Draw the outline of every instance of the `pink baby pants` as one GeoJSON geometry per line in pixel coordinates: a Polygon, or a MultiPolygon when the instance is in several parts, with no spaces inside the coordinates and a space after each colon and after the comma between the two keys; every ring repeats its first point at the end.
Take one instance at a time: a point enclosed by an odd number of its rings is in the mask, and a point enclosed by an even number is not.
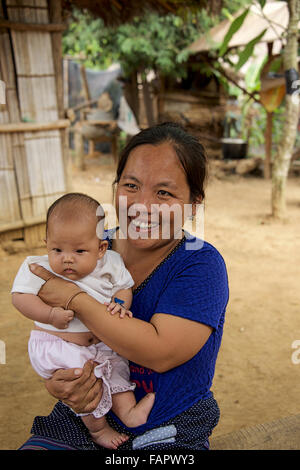
{"type": "Polygon", "coordinates": [[[97,418],[104,416],[110,409],[112,405],[112,394],[133,390],[135,389],[135,384],[129,381],[129,370],[128,361],[114,352],[102,342],[88,346],[81,346],[63,340],[59,337],[39,330],[33,330],[29,339],[28,348],[30,360],[33,367],[38,374],[44,378],[49,379],[57,369],[82,368],[89,359],[99,363],[94,370],[95,376],[102,379],[103,383],[103,391],[101,400],[97,407],[92,414],[97,418]]]}

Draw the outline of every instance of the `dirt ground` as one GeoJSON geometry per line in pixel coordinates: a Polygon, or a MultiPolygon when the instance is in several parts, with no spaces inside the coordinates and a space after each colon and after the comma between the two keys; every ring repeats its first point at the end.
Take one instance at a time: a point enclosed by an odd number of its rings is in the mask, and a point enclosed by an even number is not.
{"type": "MultiPolygon", "coordinates": [[[[292,362],[292,343],[300,338],[299,294],[300,238],[300,179],[289,179],[287,191],[288,219],[285,223],[271,222],[266,218],[270,211],[271,183],[260,178],[231,175],[221,180],[212,177],[208,185],[205,212],[205,239],[216,246],[222,254],[227,264],[230,286],[230,296],[222,345],[217,364],[213,390],[221,410],[221,419],[214,432],[214,436],[220,435],[252,425],[299,413],[299,381],[300,365],[292,362]]],[[[6,344],[6,364],[0,364],[1,383],[0,390],[0,449],[17,449],[29,436],[32,421],[35,416],[49,414],[56,400],[48,395],[42,381],[31,368],[27,353],[27,342],[32,323],[15,311],[11,304],[10,291],[13,279],[19,266],[28,252],[12,254],[2,251],[0,259],[0,340],[6,344]]],[[[73,171],[73,190],[87,193],[103,202],[112,202],[111,184],[115,170],[108,156],[91,159],[85,172],[73,171]]],[[[41,247],[30,251],[30,255],[44,253],[41,247]]]]}

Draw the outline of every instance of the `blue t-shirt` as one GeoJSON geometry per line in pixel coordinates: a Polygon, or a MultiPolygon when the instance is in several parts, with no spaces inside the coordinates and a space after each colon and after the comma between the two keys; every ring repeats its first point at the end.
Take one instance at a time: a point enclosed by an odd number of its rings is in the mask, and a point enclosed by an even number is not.
{"type": "MultiPolygon", "coordinates": [[[[149,322],[155,313],[163,313],[170,314],[202,323],[213,327],[213,331],[205,345],[193,358],[181,365],[163,373],[159,373],[130,361],[130,379],[136,383],[135,395],[138,402],[146,393],[152,392],[156,393],[154,405],[151,411],[146,424],[135,428],[130,428],[130,431],[140,433],[152,428],[183,412],[200,400],[208,398],[212,395],[211,387],[215,369],[215,365],[222,337],[225,311],[228,300],[228,283],[226,267],[223,259],[219,252],[210,244],[199,240],[201,248],[195,243],[196,249],[191,249],[193,240],[183,238],[169,255],[160,264],[144,282],[133,291],[133,300],[131,308],[134,317],[149,322]]],[[[120,422],[117,417],[113,415],[116,420],[120,422]]]]}

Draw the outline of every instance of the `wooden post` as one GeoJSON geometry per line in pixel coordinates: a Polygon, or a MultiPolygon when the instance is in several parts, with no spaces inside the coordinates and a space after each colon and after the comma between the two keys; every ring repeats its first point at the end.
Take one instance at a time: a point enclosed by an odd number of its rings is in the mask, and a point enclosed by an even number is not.
{"type": "Polygon", "coordinates": [[[143,95],[145,108],[146,115],[148,123],[149,127],[150,126],[154,125],[154,118],[153,113],[152,100],[150,95],[150,91],[149,84],[148,84],[145,72],[142,72],[141,76],[142,76],[143,95]]]}
{"type": "Polygon", "coordinates": [[[165,84],[165,77],[161,76],[159,78],[160,87],[159,85],[158,96],[157,104],[158,110],[157,108],[158,121],[160,121],[162,116],[163,116],[164,110],[164,102],[165,84]]]}
{"type": "Polygon", "coordinates": [[[134,115],[136,119],[137,123],[139,123],[140,118],[139,114],[140,114],[139,98],[139,94],[137,76],[137,72],[133,71],[130,76],[129,80],[125,82],[123,91],[124,93],[125,98],[134,115]]]}
{"type": "Polygon", "coordinates": [[[140,111],[139,100],[139,94],[137,77],[137,73],[135,70],[131,75],[131,94],[133,103],[133,107],[132,109],[135,115],[137,122],[138,124],[139,122],[140,117],[139,115],[140,111]]]}
{"type": "MultiPolygon", "coordinates": [[[[52,32],[51,35],[52,48],[53,60],[55,75],[56,87],[57,99],[59,118],[62,119],[64,118],[64,101],[63,78],[62,48],[62,32],[60,31],[58,32],[52,32]]],[[[51,23],[62,23],[62,9],[61,0],[48,0],[49,8],[49,15],[51,23]]]]}
{"type": "MultiPolygon", "coordinates": [[[[55,75],[56,89],[58,112],[59,118],[62,119],[65,117],[64,81],[63,58],[62,51],[62,31],[51,32],[52,52],[55,75]]],[[[71,190],[71,157],[68,142],[68,133],[64,130],[60,130],[60,135],[64,169],[64,178],[67,192],[71,190]]],[[[48,0],[50,22],[54,24],[58,24],[62,23],[62,0],[48,0]]]]}
{"type": "Polygon", "coordinates": [[[81,125],[79,122],[75,124],[74,129],[74,137],[75,157],[75,166],[80,170],[84,170],[85,168],[84,153],[84,141],[81,130],[81,125]]]}

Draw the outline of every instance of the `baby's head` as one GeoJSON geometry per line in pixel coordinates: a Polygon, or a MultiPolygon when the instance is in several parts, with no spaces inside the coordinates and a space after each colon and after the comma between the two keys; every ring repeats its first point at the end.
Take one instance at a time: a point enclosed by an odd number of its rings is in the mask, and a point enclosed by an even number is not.
{"type": "Polygon", "coordinates": [[[56,200],[49,208],[47,213],[46,230],[46,242],[50,266],[54,272],[72,280],[78,280],[88,275],[95,269],[98,260],[103,257],[108,246],[108,242],[102,240],[104,221],[103,211],[99,203],[94,199],[84,194],[78,193],[69,193],[56,200]]]}

